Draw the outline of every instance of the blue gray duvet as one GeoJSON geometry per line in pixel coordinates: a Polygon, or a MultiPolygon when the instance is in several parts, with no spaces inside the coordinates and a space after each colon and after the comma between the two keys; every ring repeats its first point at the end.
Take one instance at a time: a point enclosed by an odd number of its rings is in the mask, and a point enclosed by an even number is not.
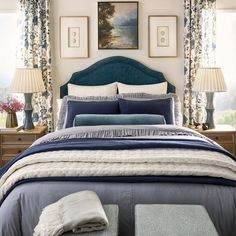
{"type": "Polygon", "coordinates": [[[236,205],[236,166],[234,157],[219,146],[198,134],[187,129],[170,126],[143,127],[127,127],[99,128],[94,127],[87,130],[78,128],[59,131],[44,137],[6,166],[0,170],[0,196],[1,200],[0,215],[0,235],[4,236],[19,235],[32,235],[33,229],[43,208],[61,197],[79,190],[90,189],[98,193],[105,204],[119,203],[121,220],[120,225],[120,235],[134,235],[133,222],[133,208],[136,203],[202,204],[206,207],[220,235],[236,235],[236,205]],[[97,131],[98,138],[93,137],[97,131]]]}

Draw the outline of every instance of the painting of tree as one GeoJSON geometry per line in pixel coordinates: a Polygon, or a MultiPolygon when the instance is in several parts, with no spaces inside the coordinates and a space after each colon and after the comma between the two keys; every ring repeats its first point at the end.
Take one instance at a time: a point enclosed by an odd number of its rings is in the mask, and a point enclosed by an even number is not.
{"type": "Polygon", "coordinates": [[[99,46],[101,47],[105,47],[109,45],[109,40],[111,37],[111,32],[114,27],[113,27],[109,21],[109,19],[111,19],[112,18],[115,11],[115,7],[110,3],[108,3],[104,2],[104,3],[98,5],[98,15],[99,13],[98,24],[99,28],[98,33],[99,46]]]}

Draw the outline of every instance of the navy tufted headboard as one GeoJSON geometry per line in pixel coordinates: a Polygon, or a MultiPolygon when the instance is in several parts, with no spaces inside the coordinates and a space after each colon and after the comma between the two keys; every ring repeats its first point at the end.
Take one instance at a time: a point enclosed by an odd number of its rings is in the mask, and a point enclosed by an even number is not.
{"type": "MultiPolygon", "coordinates": [[[[149,68],[137,61],[126,57],[115,56],[113,57],[106,58],[97,62],[86,69],[78,72],[73,73],[71,79],[65,84],[60,87],[60,97],[62,98],[68,94],[67,84],[69,83],[79,85],[86,85],[90,86],[103,85],[115,82],[120,82],[133,85],[141,85],[158,83],[165,82],[166,80],[164,76],[161,72],[155,71],[149,68]]],[[[167,81],[168,82],[168,87],[167,92],[175,93],[175,87],[167,81]]]]}

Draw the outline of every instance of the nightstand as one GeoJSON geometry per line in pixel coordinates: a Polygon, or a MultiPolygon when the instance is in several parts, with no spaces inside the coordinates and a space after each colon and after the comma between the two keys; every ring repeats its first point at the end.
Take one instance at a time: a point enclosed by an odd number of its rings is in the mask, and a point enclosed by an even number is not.
{"type": "Polygon", "coordinates": [[[38,126],[31,130],[21,130],[17,132],[14,132],[0,131],[0,166],[4,165],[18,155],[25,150],[36,140],[46,134],[47,130],[47,127],[43,126],[38,126]]]}
{"type": "Polygon", "coordinates": [[[215,129],[203,130],[202,129],[198,130],[197,131],[211,139],[219,144],[235,156],[236,156],[236,129],[229,125],[217,125],[215,129]]]}

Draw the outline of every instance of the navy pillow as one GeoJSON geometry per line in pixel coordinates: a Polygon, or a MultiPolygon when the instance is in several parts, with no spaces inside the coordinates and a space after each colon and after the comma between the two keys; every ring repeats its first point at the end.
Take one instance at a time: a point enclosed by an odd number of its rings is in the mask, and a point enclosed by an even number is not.
{"type": "Polygon", "coordinates": [[[135,101],[131,100],[119,99],[119,104],[120,110],[122,114],[154,114],[163,115],[165,119],[167,124],[175,124],[174,121],[174,103],[173,98],[167,98],[165,99],[160,99],[141,101],[135,101]]]}
{"type": "Polygon", "coordinates": [[[68,101],[67,104],[67,115],[65,124],[65,128],[68,128],[73,126],[73,123],[74,119],[77,114],[119,114],[119,105],[118,101],[91,101],[87,102],[79,101],[68,101]]]}
{"type": "Polygon", "coordinates": [[[121,115],[123,114],[117,115],[105,115],[93,114],[91,115],[83,114],[79,115],[76,115],[74,121],[74,126],[86,126],[107,125],[151,125],[166,124],[166,122],[164,116],[160,115],[155,115],[139,114],[121,115]]]}

